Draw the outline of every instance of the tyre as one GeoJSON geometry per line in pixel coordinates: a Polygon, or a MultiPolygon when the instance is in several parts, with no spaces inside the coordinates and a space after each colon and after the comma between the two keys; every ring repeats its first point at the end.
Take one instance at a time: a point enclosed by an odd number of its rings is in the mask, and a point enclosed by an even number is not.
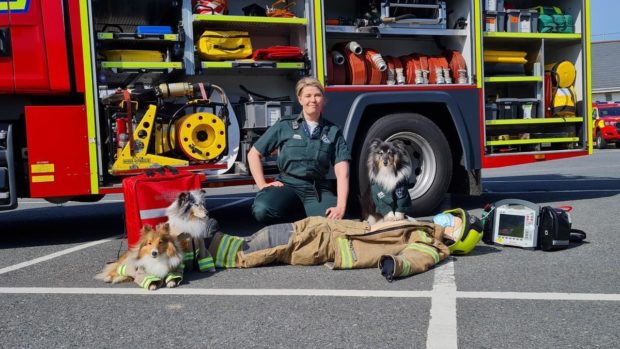
{"type": "Polygon", "coordinates": [[[409,191],[413,205],[412,214],[417,217],[436,213],[435,210],[444,198],[451,180],[452,172],[452,156],[448,142],[438,126],[424,116],[416,113],[400,113],[387,115],[379,119],[371,126],[366,135],[357,159],[357,180],[359,192],[363,193],[368,186],[368,179],[366,161],[371,140],[375,138],[390,141],[398,139],[404,142],[411,157],[414,176],[410,177],[409,191]]]}
{"type": "Polygon", "coordinates": [[[595,145],[597,149],[603,149],[607,147],[607,142],[602,136],[600,131],[597,131],[596,136],[596,140],[595,145]]]}

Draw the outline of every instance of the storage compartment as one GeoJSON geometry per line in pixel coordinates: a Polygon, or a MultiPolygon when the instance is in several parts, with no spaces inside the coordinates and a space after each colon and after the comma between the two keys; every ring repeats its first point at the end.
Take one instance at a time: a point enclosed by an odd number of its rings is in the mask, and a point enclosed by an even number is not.
{"type": "Polygon", "coordinates": [[[530,10],[516,10],[510,9],[506,11],[506,32],[524,32],[528,33],[532,32],[532,14],[530,10]]]}
{"type": "Polygon", "coordinates": [[[293,115],[293,102],[279,101],[259,101],[257,102],[247,102],[243,104],[244,116],[242,126],[243,129],[266,129],[274,124],[284,116],[288,116],[293,115]]]}
{"type": "Polygon", "coordinates": [[[506,32],[505,17],[506,13],[502,11],[485,11],[485,17],[484,21],[485,25],[484,30],[487,32],[506,32]]]}
{"type": "Polygon", "coordinates": [[[519,100],[515,98],[498,98],[496,100],[498,111],[498,115],[497,119],[503,120],[504,119],[517,119],[519,116],[519,100]]]}

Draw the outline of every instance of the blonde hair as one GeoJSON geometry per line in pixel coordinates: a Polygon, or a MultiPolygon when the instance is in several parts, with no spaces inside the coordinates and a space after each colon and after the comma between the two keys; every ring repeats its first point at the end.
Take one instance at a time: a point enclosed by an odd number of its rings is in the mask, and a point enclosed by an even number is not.
{"type": "Polygon", "coordinates": [[[323,86],[320,81],[315,78],[311,77],[304,77],[297,82],[295,90],[298,97],[300,96],[302,91],[305,87],[309,87],[309,86],[318,88],[321,92],[324,96],[325,95],[325,91],[323,86]]]}

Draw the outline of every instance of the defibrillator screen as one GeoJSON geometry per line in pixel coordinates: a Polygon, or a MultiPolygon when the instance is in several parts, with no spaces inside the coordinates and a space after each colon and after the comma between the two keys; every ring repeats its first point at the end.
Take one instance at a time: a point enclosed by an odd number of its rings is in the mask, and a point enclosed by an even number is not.
{"type": "Polygon", "coordinates": [[[498,235],[514,237],[519,238],[523,238],[525,234],[525,216],[521,215],[501,214],[499,216],[498,235]]]}

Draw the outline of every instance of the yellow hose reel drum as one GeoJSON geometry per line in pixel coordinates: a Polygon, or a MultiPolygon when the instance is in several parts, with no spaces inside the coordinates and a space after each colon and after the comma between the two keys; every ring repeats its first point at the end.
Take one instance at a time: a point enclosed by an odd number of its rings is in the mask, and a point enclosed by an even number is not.
{"type": "Polygon", "coordinates": [[[576,70],[575,66],[570,62],[565,60],[560,62],[546,65],[546,70],[550,72],[553,80],[558,87],[562,88],[566,88],[570,87],[574,84],[576,77],[576,70]]]}
{"type": "Polygon", "coordinates": [[[190,160],[203,161],[210,161],[216,159],[225,151],[227,142],[226,131],[226,126],[222,119],[212,113],[204,112],[197,112],[199,113],[189,114],[184,116],[175,123],[175,129],[176,147],[181,150],[190,160]]]}

